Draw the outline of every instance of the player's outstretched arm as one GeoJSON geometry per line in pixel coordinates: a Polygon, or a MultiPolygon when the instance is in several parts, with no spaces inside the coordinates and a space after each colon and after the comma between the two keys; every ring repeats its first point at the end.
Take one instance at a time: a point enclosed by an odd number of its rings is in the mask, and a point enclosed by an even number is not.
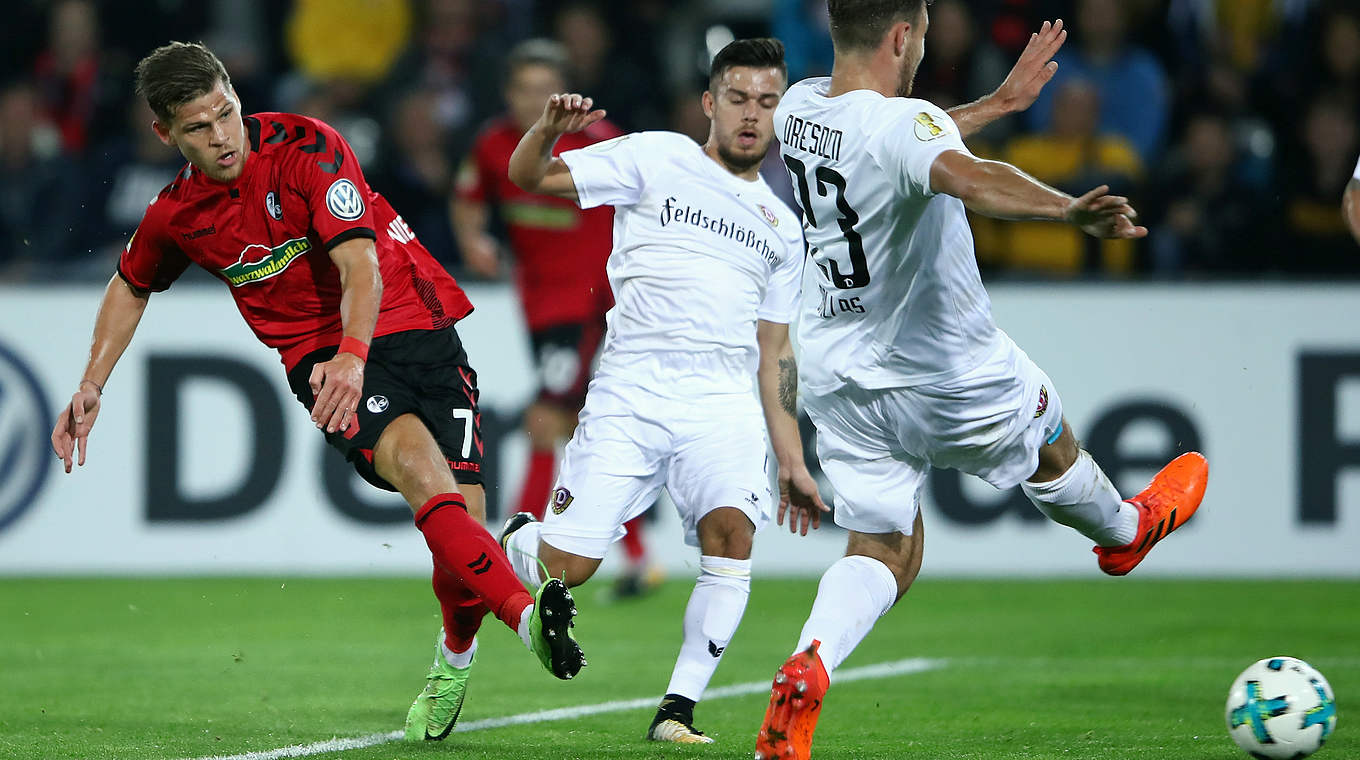
{"type": "Polygon", "coordinates": [[[821,498],[815,481],[807,469],[796,415],[797,381],[797,368],[787,324],[758,320],[757,336],[760,356],[757,379],[770,438],[777,460],[780,498],[777,522],[782,525],[787,513],[790,531],[806,535],[809,526],[815,529],[820,527],[821,513],[830,511],[821,498]]]}
{"type": "Polygon", "coordinates": [[[551,95],[538,121],[523,136],[512,154],[509,165],[509,179],[524,190],[574,200],[578,199],[577,191],[566,163],[551,155],[553,145],[561,135],[582,130],[604,118],[607,113],[603,110],[592,110],[593,99],[572,93],[551,95]]]}
{"type": "Polygon", "coordinates": [[[1360,243],[1360,176],[1351,179],[1343,196],[1343,214],[1352,233],[1358,243],[1360,243]]]}
{"type": "Polygon", "coordinates": [[[1052,60],[1067,38],[1062,19],[1051,22],[1045,21],[1040,30],[1034,34],[1004,81],[994,92],[976,101],[950,109],[949,114],[957,126],[963,138],[968,138],[999,118],[1026,110],[1031,106],[1059,68],[1057,62],[1052,60]]]}
{"type": "Polygon", "coordinates": [[[970,210],[988,217],[1012,220],[1045,220],[1071,223],[1091,235],[1104,238],[1140,238],[1147,235],[1146,228],[1132,224],[1136,214],[1125,197],[1108,195],[1108,186],[1101,186],[1077,198],[1043,184],[1010,164],[980,159],[960,150],[948,150],[938,155],[931,167],[930,178],[932,190],[960,198],[970,210]]]}
{"type": "Polygon", "coordinates": [[[63,461],[65,472],[71,473],[74,458],[81,467],[85,462],[88,437],[100,411],[102,391],[115,365],[129,344],[149,300],[149,293],[135,289],[119,275],[114,275],[107,287],[96,318],[89,358],[81,380],[69,403],[59,414],[51,438],[54,453],[63,461]]]}

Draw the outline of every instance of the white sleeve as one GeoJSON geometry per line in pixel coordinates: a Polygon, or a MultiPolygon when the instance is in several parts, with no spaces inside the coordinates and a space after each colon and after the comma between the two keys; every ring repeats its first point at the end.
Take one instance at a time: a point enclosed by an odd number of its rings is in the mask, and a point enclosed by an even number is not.
{"type": "Polygon", "coordinates": [[[795,244],[791,241],[785,241],[785,254],[771,275],[764,298],[757,312],[758,319],[787,325],[793,320],[800,302],[801,284],[805,252],[801,239],[795,244]]]}
{"type": "Polygon", "coordinates": [[[1353,176],[1355,179],[1360,180],[1360,161],[1358,161],[1353,176]]]}
{"type": "Polygon", "coordinates": [[[887,143],[882,147],[889,160],[883,163],[899,176],[901,190],[908,194],[929,197],[935,195],[930,183],[930,170],[936,158],[945,151],[956,150],[969,153],[953,120],[945,111],[926,101],[912,99],[899,106],[896,123],[883,133],[882,139],[887,143]]]}
{"type": "Polygon", "coordinates": [[[640,153],[639,145],[647,141],[640,134],[628,134],[583,148],[563,152],[559,155],[570,171],[577,192],[579,208],[586,209],[604,205],[623,206],[635,204],[642,194],[643,179],[638,157],[640,153]]]}

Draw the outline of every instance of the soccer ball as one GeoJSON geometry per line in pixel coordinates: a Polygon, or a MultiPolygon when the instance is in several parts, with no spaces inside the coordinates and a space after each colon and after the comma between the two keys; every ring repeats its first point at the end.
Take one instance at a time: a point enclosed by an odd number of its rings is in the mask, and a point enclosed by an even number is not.
{"type": "Polygon", "coordinates": [[[1315,752],[1333,732],[1337,719],[1333,691],[1322,674],[1302,660],[1285,656],[1259,660],[1243,671],[1233,683],[1228,696],[1225,715],[1230,735],[1240,748],[1259,760],[1298,760],[1315,752]]]}

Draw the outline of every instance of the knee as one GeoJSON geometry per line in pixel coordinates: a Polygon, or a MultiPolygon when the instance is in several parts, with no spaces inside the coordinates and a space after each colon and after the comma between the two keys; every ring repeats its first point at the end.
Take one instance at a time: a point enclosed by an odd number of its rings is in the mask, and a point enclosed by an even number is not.
{"type": "Polygon", "coordinates": [[[544,563],[549,577],[562,579],[568,587],[575,587],[583,584],[591,578],[600,564],[600,560],[584,557],[555,549],[546,544],[541,544],[540,558],[544,563]]]}
{"type": "Polygon", "coordinates": [[[567,426],[563,421],[567,414],[562,408],[539,401],[533,404],[526,410],[524,425],[526,433],[529,437],[531,447],[538,449],[554,448],[561,439],[565,437],[567,426]]]}
{"type": "Polygon", "coordinates": [[[1060,478],[1076,461],[1080,453],[1078,445],[1069,425],[1063,420],[1061,433],[1056,440],[1040,448],[1038,467],[1034,473],[1028,480],[1034,483],[1048,482],[1060,478]]]}
{"type": "Polygon", "coordinates": [[[739,560],[746,560],[750,558],[753,544],[754,526],[747,516],[737,508],[725,507],[713,511],[704,517],[699,523],[699,533],[701,552],[707,556],[722,557],[739,560]]]}

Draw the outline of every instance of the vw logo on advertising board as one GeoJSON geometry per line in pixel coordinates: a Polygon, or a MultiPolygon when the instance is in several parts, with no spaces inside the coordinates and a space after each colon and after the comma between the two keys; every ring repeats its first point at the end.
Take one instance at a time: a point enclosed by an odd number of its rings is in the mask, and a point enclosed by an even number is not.
{"type": "Polygon", "coordinates": [[[4,531],[36,501],[51,468],[50,439],[51,426],[50,407],[36,376],[23,360],[4,344],[0,344],[0,531],[4,531]]]}

